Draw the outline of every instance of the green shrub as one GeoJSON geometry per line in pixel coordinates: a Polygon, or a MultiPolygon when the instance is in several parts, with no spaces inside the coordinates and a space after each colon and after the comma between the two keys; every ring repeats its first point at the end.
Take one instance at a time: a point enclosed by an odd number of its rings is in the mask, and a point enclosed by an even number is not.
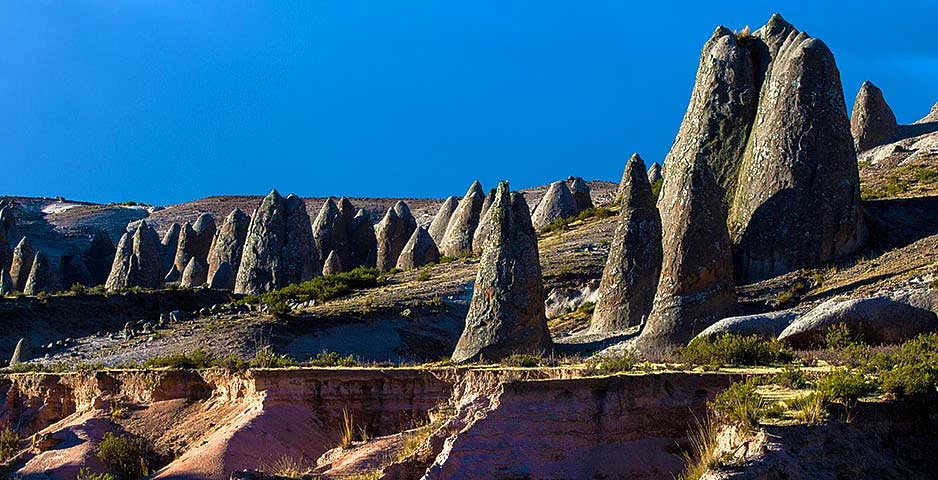
{"type": "Polygon", "coordinates": [[[590,315],[594,312],[595,308],[595,303],[591,302],[584,302],[584,303],[580,305],[577,309],[577,311],[586,314],[590,315]]]}
{"type": "Polygon", "coordinates": [[[143,367],[152,369],[159,368],[182,369],[202,369],[216,366],[216,358],[209,352],[203,349],[199,348],[187,353],[178,353],[160,357],[151,358],[145,361],[143,367]]]}
{"type": "Polygon", "coordinates": [[[582,211],[576,216],[576,220],[583,221],[591,218],[602,219],[607,218],[612,216],[613,214],[612,210],[604,207],[592,207],[586,209],[582,211]]]}
{"type": "Polygon", "coordinates": [[[565,231],[569,230],[570,220],[569,218],[558,218],[546,226],[542,227],[541,232],[543,234],[547,234],[558,231],[565,231]]]}
{"type": "Polygon", "coordinates": [[[258,295],[249,295],[242,298],[241,303],[261,303],[267,305],[269,314],[286,314],[289,310],[288,301],[305,302],[311,300],[318,302],[325,302],[348,294],[354,291],[378,286],[380,274],[375,268],[359,267],[348,272],[322,276],[299,284],[292,284],[280,289],[271,291],[258,295]]]}
{"type": "Polygon", "coordinates": [[[537,355],[516,353],[508,356],[500,362],[502,365],[511,367],[530,368],[538,367],[542,365],[542,357],[537,355]]]}
{"type": "Polygon", "coordinates": [[[728,424],[736,426],[744,431],[750,431],[756,427],[763,416],[762,398],[757,391],[757,379],[750,379],[743,382],[734,383],[727,389],[717,395],[714,402],[714,411],[719,419],[728,424]]]}
{"type": "Polygon", "coordinates": [[[656,201],[657,201],[661,191],[663,184],[663,180],[657,180],[651,184],[651,189],[653,197],[656,201]]]}
{"type": "Polygon", "coordinates": [[[352,355],[344,357],[335,352],[320,352],[315,359],[311,359],[308,363],[312,366],[323,367],[355,367],[361,365],[359,361],[352,355]]]}
{"type": "Polygon", "coordinates": [[[797,389],[805,388],[808,384],[803,371],[799,368],[791,365],[789,365],[782,368],[780,372],[772,376],[770,382],[786,388],[797,389]]]}
{"type": "Polygon", "coordinates": [[[634,369],[638,360],[635,351],[629,349],[625,349],[619,355],[608,355],[604,356],[597,361],[589,365],[590,369],[594,369],[603,374],[609,375],[622,372],[627,372],[634,369]]]}
{"type": "Polygon", "coordinates": [[[69,291],[76,295],[82,295],[86,293],[87,293],[87,287],[79,283],[73,283],[70,288],[69,291]]]}
{"type": "Polygon", "coordinates": [[[138,438],[129,438],[125,435],[117,435],[111,432],[107,432],[97,447],[97,457],[108,466],[122,478],[134,480],[147,476],[150,472],[149,465],[150,449],[145,440],[138,438]]]}
{"type": "Polygon", "coordinates": [[[429,272],[426,270],[421,270],[423,271],[419,272],[416,278],[417,281],[422,282],[429,280],[430,280],[431,276],[429,272]]]}
{"type": "Polygon", "coordinates": [[[891,395],[904,396],[934,392],[938,386],[938,334],[934,333],[921,335],[900,345],[898,349],[890,353],[882,353],[875,355],[866,366],[869,372],[879,374],[883,391],[891,395]]]}
{"type": "Polygon", "coordinates": [[[809,424],[816,424],[826,416],[826,412],[825,403],[822,397],[816,392],[815,392],[785,401],[785,403],[793,412],[796,419],[809,424]]]}
{"type": "Polygon", "coordinates": [[[822,399],[827,402],[835,402],[843,405],[848,408],[852,407],[859,398],[875,391],[875,385],[866,379],[866,377],[861,373],[844,368],[831,371],[820,378],[815,385],[815,389],[822,399]]]}
{"type": "Polygon", "coordinates": [[[18,434],[10,428],[5,428],[0,431],[0,462],[5,462],[14,456],[20,449],[18,434]]]}
{"type": "Polygon", "coordinates": [[[91,469],[87,468],[81,468],[78,473],[77,480],[117,480],[112,474],[108,473],[94,473],[91,469]]]}
{"type": "Polygon", "coordinates": [[[844,323],[840,323],[829,327],[825,335],[825,346],[830,349],[835,350],[840,350],[845,349],[859,342],[859,340],[856,335],[852,333],[848,326],[844,323]]]}
{"type": "Polygon", "coordinates": [[[765,340],[756,335],[746,336],[724,334],[714,337],[696,338],[687,346],[679,350],[679,356],[683,362],[693,365],[702,365],[712,367],[720,367],[726,365],[773,365],[791,362],[795,354],[784,344],[776,340],[765,340]]]}

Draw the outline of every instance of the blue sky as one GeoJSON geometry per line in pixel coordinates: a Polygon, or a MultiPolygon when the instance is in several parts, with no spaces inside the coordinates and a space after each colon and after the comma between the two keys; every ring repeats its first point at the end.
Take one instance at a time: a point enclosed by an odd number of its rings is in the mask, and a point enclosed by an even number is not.
{"type": "Polygon", "coordinates": [[[908,1],[899,9],[886,2],[783,1],[771,2],[636,2],[592,0],[585,2],[535,0],[409,1],[193,1],[135,0],[73,1],[11,0],[0,4],[0,194],[62,196],[98,202],[134,200],[163,205],[218,194],[263,194],[274,188],[303,195],[416,196],[461,195],[476,177],[487,188],[505,177],[517,188],[541,184],[573,174],[590,179],[618,180],[627,155],[638,150],[648,162],[659,160],[668,152],[689,99],[700,48],[717,24],[759,27],[776,10],[802,30],[827,42],[837,57],[849,107],[862,80],[871,79],[881,87],[901,123],[921,118],[938,99],[938,1],[908,1]]]}

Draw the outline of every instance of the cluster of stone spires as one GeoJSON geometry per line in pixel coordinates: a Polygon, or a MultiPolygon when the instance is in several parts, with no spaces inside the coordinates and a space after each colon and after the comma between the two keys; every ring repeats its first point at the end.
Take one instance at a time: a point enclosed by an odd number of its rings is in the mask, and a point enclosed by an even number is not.
{"type": "Polygon", "coordinates": [[[557,220],[575,217],[581,212],[593,207],[590,188],[586,182],[580,177],[571,177],[564,181],[558,181],[551,183],[546,192],[532,213],[532,223],[535,229],[539,231],[557,220]]]}

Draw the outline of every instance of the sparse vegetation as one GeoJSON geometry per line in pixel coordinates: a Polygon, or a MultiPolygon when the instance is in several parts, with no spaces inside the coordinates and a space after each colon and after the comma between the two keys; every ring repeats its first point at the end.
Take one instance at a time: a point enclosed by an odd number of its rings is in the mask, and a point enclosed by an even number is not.
{"type": "Polygon", "coordinates": [[[19,437],[13,429],[7,427],[0,430],[0,462],[5,462],[11,458],[20,450],[19,445],[19,437]]]}
{"type": "Polygon", "coordinates": [[[758,383],[755,379],[735,383],[715,397],[714,410],[720,420],[727,424],[733,425],[745,432],[751,431],[757,427],[760,420],[764,415],[762,399],[757,390],[758,383]]]}
{"type": "Polygon", "coordinates": [[[663,180],[657,180],[651,184],[651,189],[653,197],[656,201],[658,200],[663,184],[663,180]]]}
{"type": "Polygon", "coordinates": [[[798,389],[805,388],[808,384],[804,372],[798,367],[791,365],[785,365],[780,372],[772,376],[770,380],[771,383],[790,389],[798,389]]]}
{"type": "Polygon", "coordinates": [[[431,279],[431,276],[429,272],[425,269],[420,271],[416,277],[417,282],[422,282],[427,281],[431,279]]]}
{"type": "Polygon", "coordinates": [[[609,375],[622,372],[628,372],[633,370],[638,362],[637,354],[632,350],[626,349],[616,355],[607,355],[595,362],[591,362],[588,366],[588,370],[594,370],[602,374],[609,375]]]}
{"type": "Polygon", "coordinates": [[[708,417],[703,420],[695,419],[696,423],[692,427],[689,437],[690,449],[680,454],[686,465],[685,472],[678,478],[682,480],[695,480],[699,479],[710,470],[720,465],[720,458],[717,454],[718,447],[717,426],[713,418],[708,417]]]}
{"type": "Polygon", "coordinates": [[[238,303],[261,304],[266,305],[269,313],[277,315],[286,314],[290,310],[288,302],[305,302],[311,300],[318,302],[323,302],[343,296],[358,290],[377,287],[381,283],[380,274],[376,269],[363,267],[359,267],[348,272],[322,276],[299,284],[292,284],[280,289],[271,291],[258,295],[247,295],[238,303]]]}
{"type": "Polygon", "coordinates": [[[610,217],[614,215],[613,210],[603,207],[592,207],[584,210],[579,213],[575,218],[575,220],[580,221],[584,221],[590,219],[602,219],[610,217]]]}
{"type": "Polygon", "coordinates": [[[118,480],[112,474],[108,473],[94,473],[91,469],[87,468],[81,468],[77,476],[77,480],[118,480]]]}
{"type": "Polygon", "coordinates": [[[787,363],[793,361],[794,353],[790,348],[776,340],[766,340],[755,335],[747,336],[725,334],[714,337],[700,338],[693,339],[688,346],[680,349],[679,356],[682,361],[688,364],[705,366],[711,368],[717,368],[727,365],[747,366],[762,365],[774,365],[787,363]]]}
{"type": "Polygon", "coordinates": [[[264,469],[266,471],[270,471],[276,476],[294,479],[300,479],[310,468],[302,462],[290,456],[282,456],[264,469]]]}
{"type": "Polygon", "coordinates": [[[315,359],[312,359],[308,362],[310,366],[323,367],[354,367],[361,366],[361,363],[352,355],[344,357],[335,352],[320,352],[315,359]]]}
{"type": "Polygon", "coordinates": [[[515,353],[502,360],[500,363],[504,366],[526,368],[532,368],[542,366],[542,357],[540,356],[528,354],[515,353]]]}
{"type": "Polygon", "coordinates": [[[184,353],[178,353],[160,357],[150,358],[144,362],[143,367],[154,369],[162,368],[177,369],[203,369],[217,366],[217,361],[212,353],[200,348],[184,353]]]}
{"type": "Polygon", "coordinates": [[[911,193],[923,187],[932,187],[938,184],[938,168],[932,165],[915,164],[902,166],[885,175],[884,183],[866,187],[861,193],[864,200],[869,200],[900,196],[911,193]]]}
{"type": "Polygon", "coordinates": [[[820,395],[814,392],[785,401],[788,408],[792,410],[796,419],[807,424],[815,424],[821,421],[826,415],[825,403],[820,395]]]}
{"type": "Polygon", "coordinates": [[[848,414],[859,398],[875,391],[875,385],[871,382],[861,373],[844,368],[840,368],[832,371],[821,377],[815,384],[815,388],[822,401],[827,403],[831,402],[843,405],[848,414]]]}
{"type": "Polygon", "coordinates": [[[97,447],[97,457],[122,478],[135,480],[150,475],[150,464],[149,459],[151,451],[145,440],[140,438],[130,438],[125,435],[117,435],[111,432],[107,432],[97,447]]]}

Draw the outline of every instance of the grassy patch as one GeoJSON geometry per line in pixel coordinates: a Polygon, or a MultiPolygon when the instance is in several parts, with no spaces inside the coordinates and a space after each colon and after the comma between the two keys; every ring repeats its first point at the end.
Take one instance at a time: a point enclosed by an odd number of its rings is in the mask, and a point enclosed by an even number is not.
{"type": "Polygon", "coordinates": [[[761,395],[757,391],[758,384],[755,378],[746,381],[735,383],[725,390],[717,395],[714,402],[714,410],[720,420],[724,423],[735,426],[745,432],[751,431],[757,427],[760,420],[764,415],[761,395]]]}
{"type": "Polygon", "coordinates": [[[795,355],[786,345],[776,340],[766,340],[755,335],[744,336],[724,334],[715,337],[697,338],[691,341],[689,345],[679,350],[678,354],[681,361],[688,364],[705,366],[711,368],[717,368],[727,365],[745,366],[768,365],[777,365],[791,362],[795,355]]]}
{"type": "Polygon", "coordinates": [[[861,192],[864,200],[894,197],[910,193],[921,187],[930,187],[938,185],[938,168],[930,165],[915,164],[903,166],[886,175],[883,183],[866,189],[861,192]]]}
{"type": "Polygon", "coordinates": [[[311,300],[318,302],[323,302],[343,296],[358,290],[377,287],[382,282],[381,275],[375,268],[358,267],[352,271],[318,277],[299,284],[292,284],[280,289],[257,295],[247,295],[239,303],[262,304],[267,305],[269,312],[273,314],[283,314],[289,311],[288,302],[305,302],[311,300]]]}

